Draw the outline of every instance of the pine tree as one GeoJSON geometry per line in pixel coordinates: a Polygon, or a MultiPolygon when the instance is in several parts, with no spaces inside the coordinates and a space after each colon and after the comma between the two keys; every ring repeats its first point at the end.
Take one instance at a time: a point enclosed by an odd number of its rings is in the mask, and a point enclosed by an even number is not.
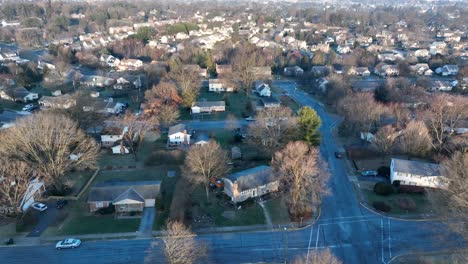
{"type": "Polygon", "coordinates": [[[300,109],[299,113],[299,124],[300,132],[302,135],[302,139],[310,145],[318,146],[320,143],[320,134],[318,130],[321,124],[321,120],[316,111],[311,108],[306,106],[300,109]]]}

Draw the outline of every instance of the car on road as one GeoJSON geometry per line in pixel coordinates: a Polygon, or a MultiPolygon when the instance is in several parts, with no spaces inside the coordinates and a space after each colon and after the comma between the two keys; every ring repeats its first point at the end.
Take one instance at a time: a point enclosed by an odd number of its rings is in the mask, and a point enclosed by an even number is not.
{"type": "Polygon", "coordinates": [[[254,118],[249,116],[250,117],[245,118],[245,120],[250,122],[251,121],[255,121],[255,119],[254,118]]]}
{"type": "Polygon", "coordinates": [[[28,112],[32,110],[34,107],[34,105],[32,104],[27,104],[29,105],[25,105],[22,109],[22,111],[28,111],[28,112]]]}
{"type": "Polygon", "coordinates": [[[56,249],[60,250],[61,249],[75,248],[80,246],[81,245],[81,241],[78,239],[69,238],[57,242],[56,245],[56,249]]]}
{"type": "Polygon", "coordinates": [[[39,202],[36,202],[32,204],[32,208],[38,211],[42,211],[40,212],[47,210],[48,206],[47,208],[47,205],[44,204],[39,202]]]}
{"type": "Polygon", "coordinates": [[[342,159],[345,155],[345,151],[344,148],[340,147],[335,153],[335,157],[338,159],[342,159]]]}
{"type": "Polygon", "coordinates": [[[59,209],[63,208],[64,206],[68,204],[68,201],[66,200],[58,200],[56,204],[56,208],[59,209]]]}
{"type": "Polygon", "coordinates": [[[374,177],[378,175],[377,171],[371,170],[367,170],[369,171],[365,171],[361,172],[361,176],[374,176],[374,177]]]}

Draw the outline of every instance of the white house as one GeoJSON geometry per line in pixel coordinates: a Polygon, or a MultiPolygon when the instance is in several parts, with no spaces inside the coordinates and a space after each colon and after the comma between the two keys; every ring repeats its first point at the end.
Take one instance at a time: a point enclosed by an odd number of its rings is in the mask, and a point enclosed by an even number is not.
{"type": "Polygon", "coordinates": [[[124,127],[120,135],[101,135],[101,145],[104,147],[112,147],[118,141],[122,140],[124,135],[128,132],[128,127],[124,127]]]}
{"type": "Polygon", "coordinates": [[[191,109],[191,113],[194,114],[204,113],[219,112],[224,112],[225,110],[225,102],[223,101],[197,101],[192,105],[191,109]]]}
{"type": "Polygon", "coordinates": [[[176,145],[186,144],[190,144],[190,139],[191,135],[187,133],[187,132],[186,128],[184,124],[179,124],[169,128],[168,135],[168,144],[173,146],[176,145]]]}
{"type": "Polygon", "coordinates": [[[233,88],[231,87],[226,87],[226,85],[219,79],[209,79],[209,91],[212,92],[233,92],[233,88]]]}
{"type": "Polygon", "coordinates": [[[255,90],[258,94],[259,96],[266,97],[270,97],[271,95],[271,90],[269,86],[265,83],[262,81],[255,81],[254,84],[255,90]]]}
{"type": "Polygon", "coordinates": [[[130,152],[128,148],[125,145],[119,144],[114,146],[110,149],[112,149],[112,153],[115,154],[129,154],[130,152]]]}
{"type": "Polygon", "coordinates": [[[117,63],[117,67],[118,71],[132,71],[137,70],[143,66],[143,62],[141,60],[135,59],[122,59],[118,65],[117,63]]]}
{"type": "Polygon", "coordinates": [[[120,60],[117,58],[111,55],[101,55],[100,60],[100,62],[110,67],[115,67],[120,64],[120,60]]]}
{"type": "Polygon", "coordinates": [[[239,203],[251,198],[259,197],[272,192],[278,191],[279,183],[278,178],[272,171],[271,167],[264,165],[235,173],[224,179],[224,193],[230,197],[233,203],[239,203]]]}
{"type": "Polygon", "coordinates": [[[439,74],[441,74],[443,76],[454,76],[458,74],[459,69],[458,65],[445,65],[442,67],[440,67],[436,69],[436,73],[439,74]]]}
{"type": "Polygon", "coordinates": [[[436,188],[447,188],[447,180],[442,174],[440,165],[436,164],[422,162],[418,161],[414,161],[397,159],[392,159],[390,169],[390,179],[392,184],[395,181],[399,181],[401,185],[406,185],[423,187],[436,188]]]}
{"type": "Polygon", "coordinates": [[[65,95],[54,97],[48,96],[44,96],[37,102],[42,106],[48,108],[67,109],[71,108],[71,107],[76,105],[76,100],[69,95],[70,94],[65,94],[65,95]]]}
{"type": "Polygon", "coordinates": [[[294,67],[285,67],[284,70],[284,75],[289,76],[299,76],[303,75],[304,71],[301,67],[297,66],[292,66],[294,67]]]}

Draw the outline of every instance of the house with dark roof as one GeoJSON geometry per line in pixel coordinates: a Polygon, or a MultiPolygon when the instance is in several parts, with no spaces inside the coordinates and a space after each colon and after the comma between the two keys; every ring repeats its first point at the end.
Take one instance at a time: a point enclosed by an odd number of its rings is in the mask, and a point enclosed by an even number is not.
{"type": "Polygon", "coordinates": [[[447,180],[442,174],[441,166],[438,164],[429,163],[418,161],[397,159],[393,158],[391,161],[390,172],[390,177],[391,183],[399,181],[400,185],[405,185],[422,187],[433,188],[445,188],[447,185],[447,180]]]}
{"type": "Polygon", "coordinates": [[[239,203],[251,198],[259,197],[269,193],[278,191],[279,185],[279,181],[277,175],[274,174],[272,169],[270,166],[263,165],[232,174],[224,179],[224,193],[230,197],[233,203],[239,203]]]}
{"type": "Polygon", "coordinates": [[[117,214],[125,214],[133,212],[142,212],[144,207],[154,207],[156,198],[159,195],[161,182],[159,181],[140,181],[136,182],[116,181],[111,181],[107,182],[98,183],[91,187],[88,196],[88,204],[90,212],[94,212],[102,208],[106,208],[111,205],[115,205],[115,210],[117,214]]]}
{"type": "Polygon", "coordinates": [[[192,105],[191,110],[192,114],[206,113],[217,112],[224,112],[225,110],[225,105],[226,107],[225,101],[197,101],[192,105]]]}

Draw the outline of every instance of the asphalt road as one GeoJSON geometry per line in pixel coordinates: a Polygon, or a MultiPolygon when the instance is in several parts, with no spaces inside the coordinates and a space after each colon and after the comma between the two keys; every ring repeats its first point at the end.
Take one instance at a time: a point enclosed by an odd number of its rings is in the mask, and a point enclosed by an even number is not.
{"type": "MultiPolygon", "coordinates": [[[[333,153],[337,148],[329,131],[338,123],[339,119],[326,113],[320,104],[301,91],[295,91],[293,87],[286,87],[287,92],[301,104],[312,106],[323,119],[321,152],[329,164],[333,175],[329,185],[331,195],[324,199],[320,218],[313,226],[299,230],[290,231],[286,230],[277,231],[232,233],[200,235],[196,238],[208,245],[208,260],[202,263],[284,263],[285,259],[291,260],[295,257],[318,249],[329,248],[345,263],[388,263],[391,258],[405,253],[450,250],[467,248],[466,240],[452,233],[443,225],[434,221],[406,221],[390,219],[373,213],[360,206],[345,171],[343,160],[335,159],[333,153]]],[[[79,249],[56,251],[52,245],[0,248],[0,259],[2,263],[142,263],[150,248],[151,240],[121,240],[86,242],[79,249]]],[[[152,263],[165,263],[161,253],[161,242],[157,239],[152,263]]],[[[210,126],[222,126],[226,123],[210,123],[210,126]]]]}

